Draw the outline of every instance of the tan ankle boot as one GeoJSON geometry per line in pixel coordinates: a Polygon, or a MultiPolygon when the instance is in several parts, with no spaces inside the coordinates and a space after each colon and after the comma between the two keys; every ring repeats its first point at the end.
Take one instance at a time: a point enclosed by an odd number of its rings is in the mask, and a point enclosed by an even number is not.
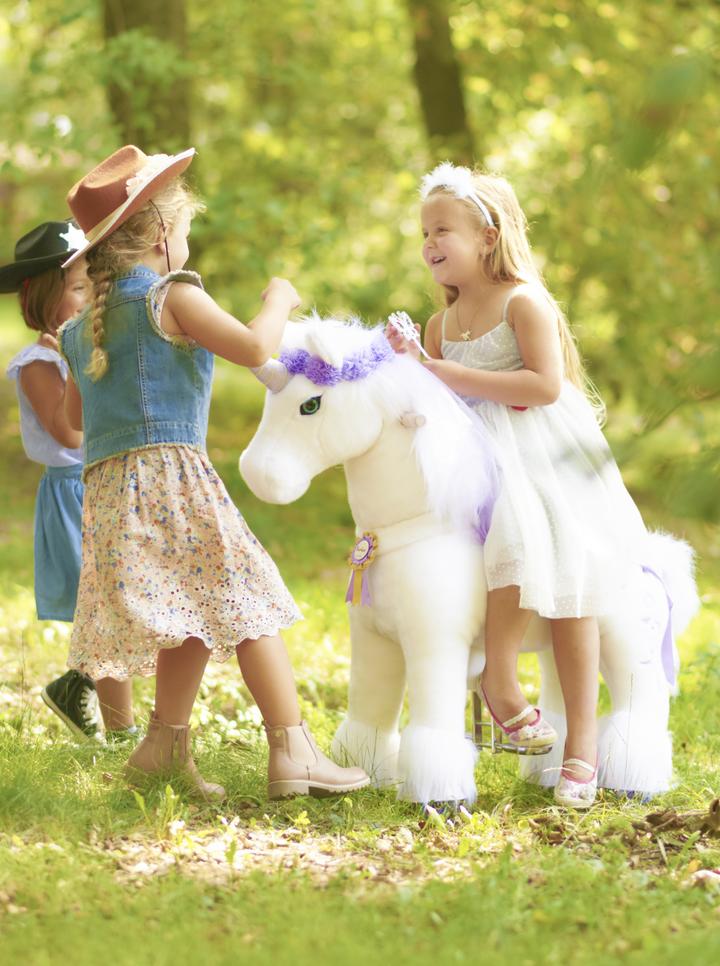
{"type": "Polygon", "coordinates": [[[335,764],[318,749],[305,721],[296,726],[265,726],[269,747],[269,778],[268,791],[270,800],[298,794],[320,796],[349,792],[366,786],[370,780],[366,773],[359,767],[344,768],[335,764]]]}
{"type": "Polygon", "coordinates": [[[126,775],[132,782],[145,775],[178,775],[186,778],[191,786],[206,800],[219,800],[225,798],[225,789],[220,785],[207,782],[202,778],[192,757],[190,746],[190,726],[176,726],[163,723],[153,714],[145,737],[129,757],[126,767],[126,775]]]}

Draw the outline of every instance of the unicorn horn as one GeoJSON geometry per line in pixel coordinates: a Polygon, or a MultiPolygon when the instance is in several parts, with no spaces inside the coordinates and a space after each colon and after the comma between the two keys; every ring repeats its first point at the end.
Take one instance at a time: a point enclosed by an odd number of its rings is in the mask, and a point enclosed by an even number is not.
{"type": "Polygon", "coordinates": [[[270,359],[263,365],[259,367],[251,368],[251,370],[258,380],[264,384],[271,392],[276,393],[281,391],[290,379],[290,374],[285,366],[280,362],[274,359],[270,359]]]}

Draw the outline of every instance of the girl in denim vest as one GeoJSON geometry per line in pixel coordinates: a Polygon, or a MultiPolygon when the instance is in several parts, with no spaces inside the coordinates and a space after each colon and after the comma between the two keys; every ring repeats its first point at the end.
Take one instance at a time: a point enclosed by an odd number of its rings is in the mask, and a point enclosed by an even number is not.
{"type": "MultiPolygon", "coordinates": [[[[81,558],[82,470],[82,433],[70,427],[63,408],[67,367],[57,350],[55,335],[58,325],[84,308],[91,292],[84,258],[79,259],[65,271],[60,265],[84,240],[83,234],[71,221],[40,223],[16,243],[14,262],[0,269],[0,293],[18,292],[23,321],[39,337],[19,352],[8,365],[7,376],[16,382],[23,447],[29,459],[46,467],[37,491],[34,527],[34,588],[38,619],[72,622],[75,609],[81,558]]],[[[42,692],[43,701],[80,737],[94,739],[98,730],[96,689],[91,679],[73,669],[47,685],[42,692]]],[[[130,684],[107,679],[96,682],[107,735],[123,736],[136,731],[132,718],[130,684]]]]}
{"type": "Polygon", "coordinates": [[[274,277],[262,294],[263,308],[246,326],[221,309],[203,290],[199,275],[182,271],[188,256],[188,235],[192,217],[201,207],[179,177],[194,157],[193,148],[175,156],[148,156],[128,145],[106,159],[73,187],[67,201],[88,242],[65,263],[85,255],[95,294],[90,308],[62,328],[59,342],[71,370],[65,400],[69,423],[84,430],[86,496],[83,519],[83,560],[69,665],[93,676],[156,675],[155,707],[146,737],[128,759],[129,775],[181,772],[204,798],[223,798],[224,789],[201,778],[190,754],[188,722],[208,657],[223,661],[236,654],[243,676],[262,713],[270,746],[269,795],[274,798],[295,793],[347,792],[369,783],[363,770],[339,768],[318,750],[299,710],[291,666],[279,632],[301,616],[270,557],[249,530],[207,457],[205,445],[214,353],[240,365],[260,366],[277,350],[289,314],[301,302],[291,283],[274,277]]]}

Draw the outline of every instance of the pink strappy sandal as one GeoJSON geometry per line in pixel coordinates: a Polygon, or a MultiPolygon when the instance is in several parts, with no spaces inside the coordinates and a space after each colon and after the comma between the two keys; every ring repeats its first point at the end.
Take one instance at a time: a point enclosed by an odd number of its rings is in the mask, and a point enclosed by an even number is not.
{"type": "Polygon", "coordinates": [[[597,765],[592,765],[580,759],[574,758],[569,758],[564,760],[559,779],[554,791],[554,799],[557,804],[574,809],[588,809],[594,802],[597,790],[597,765]],[[582,780],[568,776],[565,772],[566,766],[575,766],[587,770],[590,774],[589,778],[582,780]]]}
{"type": "Polygon", "coordinates": [[[502,723],[493,712],[483,688],[479,686],[482,696],[491,718],[490,729],[490,743],[481,745],[483,747],[489,747],[495,752],[505,751],[521,754],[545,754],[550,752],[558,737],[556,731],[543,719],[539,709],[528,705],[520,712],[502,723]],[[495,738],[494,724],[498,726],[507,740],[506,742],[495,738]],[[529,715],[533,715],[531,720],[523,722],[529,715]]]}

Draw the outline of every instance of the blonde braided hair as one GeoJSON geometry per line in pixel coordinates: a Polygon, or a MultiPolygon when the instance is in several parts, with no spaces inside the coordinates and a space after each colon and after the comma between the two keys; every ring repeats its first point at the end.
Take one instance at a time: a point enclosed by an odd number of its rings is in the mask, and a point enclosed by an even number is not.
{"type": "Polygon", "coordinates": [[[106,302],[115,278],[139,263],[147,252],[163,238],[158,212],[168,234],[184,212],[189,211],[191,217],[204,209],[204,205],[191,191],[181,178],[176,178],[167,185],[142,208],[111,233],[109,237],[87,252],[88,274],[93,286],[94,294],[87,317],[90,324],[89,334],[93,344],[91,356],[85,372],[94,381],[100,380],[107,371],[109,362],[107,352],[102,346],[104,335],[104,318],[106,302]]]}
{"type": "Polygon", "coordinates": [[[89,313],[89,319],[93,344],[93,348],[90,359],[85,371],[94,382],[100,379],[108,369],[108,359],[107,352],[101,347],[104,335],[103,319],[107,297],[112,287],[113,275],[109,270],[93,271],[88,268],[88,274],[93,285],[94,294],[89,313]]]}

